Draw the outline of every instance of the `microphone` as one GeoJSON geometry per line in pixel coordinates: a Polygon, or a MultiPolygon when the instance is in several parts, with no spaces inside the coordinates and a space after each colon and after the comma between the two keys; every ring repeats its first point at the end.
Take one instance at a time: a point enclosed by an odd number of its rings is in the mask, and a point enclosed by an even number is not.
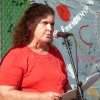
{"type": "Polygon", "coordinates": [[[70,36],[73,36],[73,34],[68,32],[54,31],[53,33],[53,37],[56,38],[63,37],[61,38],[66,38],[70,36]]]}

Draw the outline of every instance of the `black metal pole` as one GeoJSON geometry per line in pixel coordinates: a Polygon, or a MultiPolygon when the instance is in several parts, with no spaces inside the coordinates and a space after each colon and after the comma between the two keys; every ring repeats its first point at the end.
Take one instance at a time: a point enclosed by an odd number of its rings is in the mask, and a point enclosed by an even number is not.
{"type": "Polygon", "coordinates": [[[83,100],[83,93],[82,86],[82,82],[79,82],[78,73],[78,68],[75,68],[78,67],[78,66],[75,67],[74,61],[73,58],[71,50],[70,45],[68,38],[66,39],[67,38],[63,38],[63,43],[66,47],[68,51],[69,56],[72,66],[74,72],[75,78],[77,84],[77,88],[76,95],[77,96],[76,99],[79,100],[83,100]]]}

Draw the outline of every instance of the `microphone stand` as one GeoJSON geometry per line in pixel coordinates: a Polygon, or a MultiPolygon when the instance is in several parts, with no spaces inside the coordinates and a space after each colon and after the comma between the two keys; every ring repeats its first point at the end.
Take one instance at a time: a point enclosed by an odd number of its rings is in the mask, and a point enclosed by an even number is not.
{"type": "MultiPolygon", "coordinates": [[[[83,93],[82,86],[82,82],[79,82],[78,73],[78,61],[76,56],[76,62],[77,60],[76,64],[77,66],[75,68],[75,66],[72,54],[70,46],[71,46],[71,44],[68,39],[68,37],[66,38],[67,37],[63,37],[63,43],[68,51],[69,56],[71,63],[74,73],[76,82],[77,84],[76,97],[77,100],[83,100],[83,93]]],[[[75,36],[74,35],[75,44],[76,42],[75,36]]],[[[77,44],[76,47],[77,48],[77,44]]],[[[77,49],[75,50],[77,51],[77,49]]],[[[76,52],[76,53],[77,53],[78,52],[76,52]]]]}

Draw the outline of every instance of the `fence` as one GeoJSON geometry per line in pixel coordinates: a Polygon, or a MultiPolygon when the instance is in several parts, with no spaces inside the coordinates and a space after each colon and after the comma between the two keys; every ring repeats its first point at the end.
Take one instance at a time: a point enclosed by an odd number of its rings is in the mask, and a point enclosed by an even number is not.
{"type": "Polygon", "coordinates": [[[17,21],[18,21],[18,19],[21,15],[26,7],[28,6],[29,2],[29,0],[0,0],[0,17],[1,15],[0,20],[0,24],[1,22],[0,27],[0,36],[1,34],[0,38],[0,42],[1,40],[0,45],[0,57],[2,58],[4,55],[8,50],[11,46],[12,44],[12,37],[14,26],[15,26],[17,21]]]}

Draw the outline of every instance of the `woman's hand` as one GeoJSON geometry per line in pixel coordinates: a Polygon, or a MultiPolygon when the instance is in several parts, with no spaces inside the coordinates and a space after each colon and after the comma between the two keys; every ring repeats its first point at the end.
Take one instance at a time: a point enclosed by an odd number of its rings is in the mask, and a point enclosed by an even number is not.
{"type": "Polygon", "coordinates": [[[41,93],[41,97],[40,95],[41,98],[39,99],[44,100],[61,100],[62,99],[61,94],[54,92],[44,92],[46,93],[41,93]]]}

